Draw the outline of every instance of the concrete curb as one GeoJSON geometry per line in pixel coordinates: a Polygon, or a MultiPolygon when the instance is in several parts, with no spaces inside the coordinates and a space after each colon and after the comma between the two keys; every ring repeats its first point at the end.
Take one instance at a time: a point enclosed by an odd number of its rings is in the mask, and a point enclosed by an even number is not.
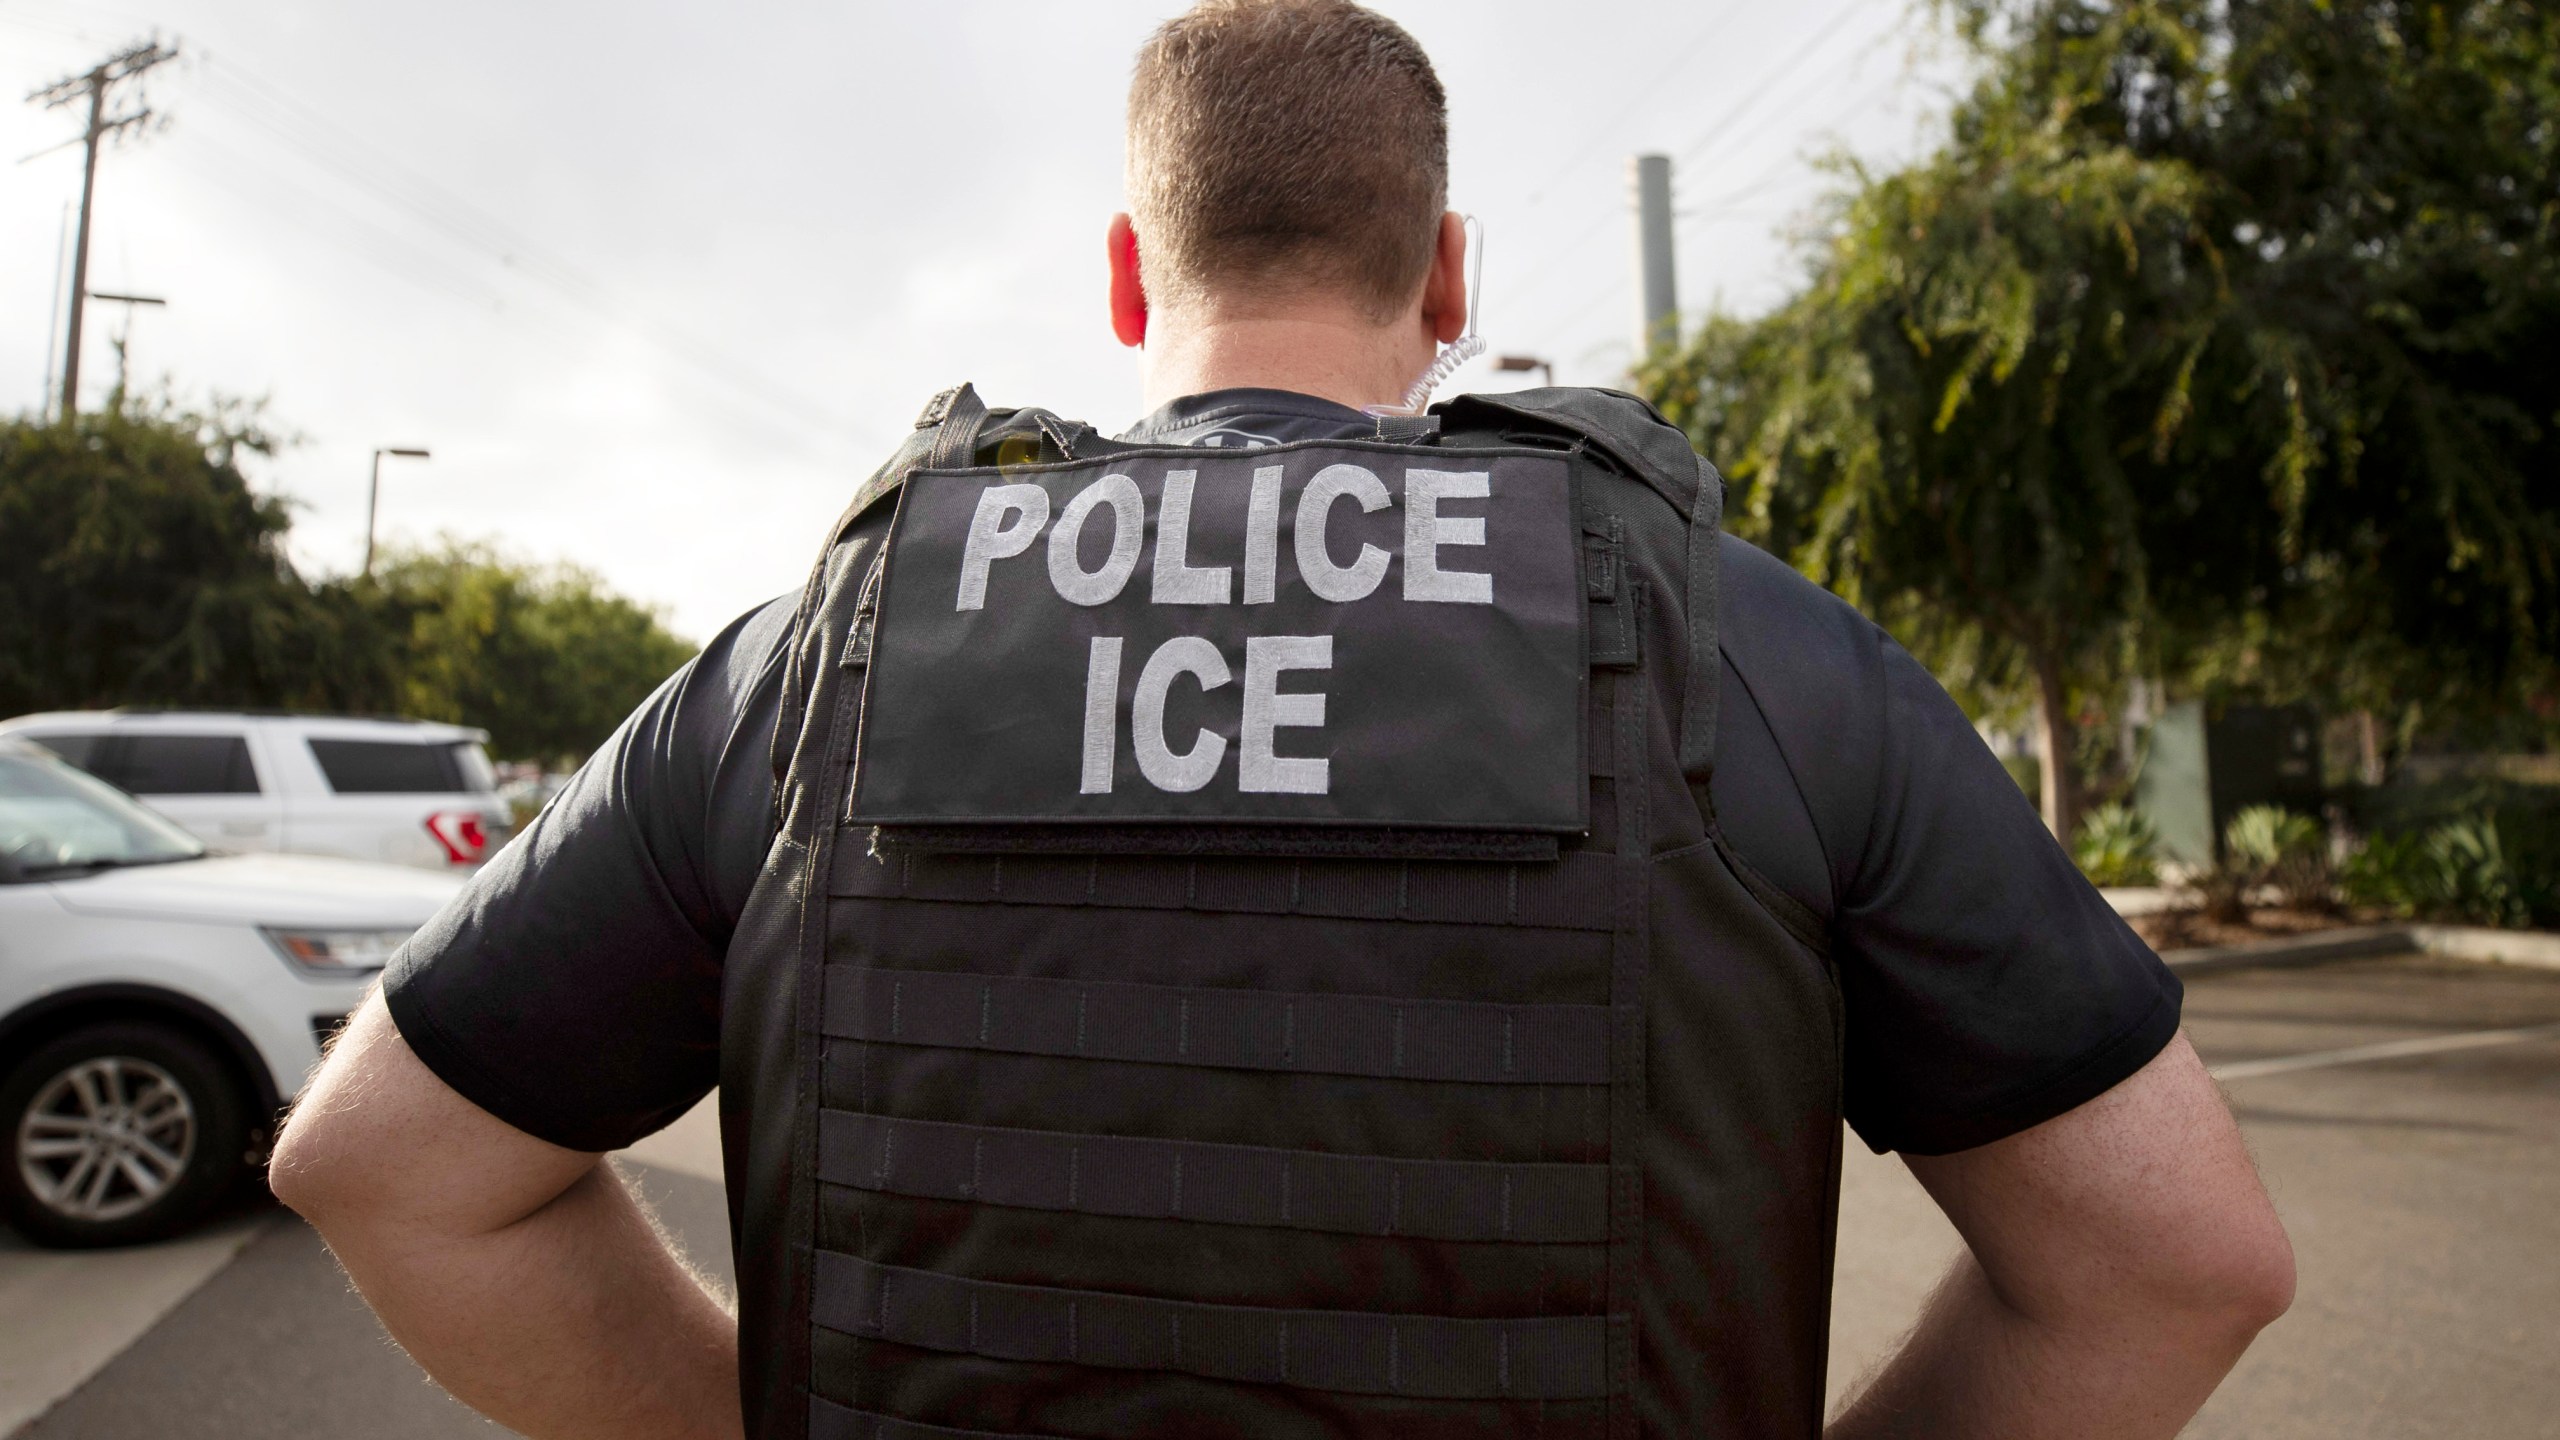
{"type": "Polygon", "coordinates": [[[2201,947],[2163,952],[2161,959],[2182,976],[2237,970],[2315,965],[2345,960],[2420,953],[2439,958],[2560,970],[2560,933],[2422,924],[2351,927],[2241,945],[2201,947]]]}
{"type": "Polygon", "coordinates": [[[2421,949],[2408,926],[2373,926],[2344,928],[2305,935],[2237,945],[2201,947],[2163,952],[2161,959],[2181,975],[2212,973],[2232,970],[2313,965],[2343,960],[2405,954],[2421,949]]]}
{"type": "Polygon", "coordinates": [[[2474,927],[2418,925],[2409,928],[2415,944],[2431,956],[2560,970],[2560,934],[2541,931],[2521,931],[2474,927]]]}

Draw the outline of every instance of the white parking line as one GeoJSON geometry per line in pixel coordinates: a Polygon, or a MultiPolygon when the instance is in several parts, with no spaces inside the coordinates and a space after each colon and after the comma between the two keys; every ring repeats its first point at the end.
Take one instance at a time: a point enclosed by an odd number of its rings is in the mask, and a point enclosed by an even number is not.
{"type": "Polygon", "coordinates": [[[2459,1033],[2384,1042],[2311,1053],[2228,1064],[2211,1068],[2208,1073],[2218,1081],[2230,1081],[2291,1072],[2550,1039],[2560,1039],[2560,1023],[2523,1028],[2459,1033]]]}
{"type": "Polygon", "coordinates": [[[0,1231],[0,1436],[12,1433],[83,1383],[233,1259],[246,1244],[276,1220],[270,1213],[232,1220],[160,1245],[89,1251],[46,1251],[0,1231]]]}

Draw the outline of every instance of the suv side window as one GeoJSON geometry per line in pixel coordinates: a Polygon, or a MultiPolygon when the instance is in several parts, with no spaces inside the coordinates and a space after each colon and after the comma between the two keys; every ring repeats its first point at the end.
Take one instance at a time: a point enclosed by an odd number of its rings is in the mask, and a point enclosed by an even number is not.
{"type": "Polygon", "coordinates": [[[239,736],[144,733],[112,735],[93,757],[99,764],[83,768],[131,793],[141,795],[187,795],[260,794],[260,788],[245,739],[239,736]]]}
{"type": "Polygon", "coordinates": [[[327,739],[314,737],[306,741],[332,791],[338,794],[454,794],[470,789],[451,743],[327,739]]]}
{"type": "Polygon", "coordinates": [[[102,733],[89,732],[34,735],[26,737],[76,767],[96,774],[109,736],[102,733]]]}

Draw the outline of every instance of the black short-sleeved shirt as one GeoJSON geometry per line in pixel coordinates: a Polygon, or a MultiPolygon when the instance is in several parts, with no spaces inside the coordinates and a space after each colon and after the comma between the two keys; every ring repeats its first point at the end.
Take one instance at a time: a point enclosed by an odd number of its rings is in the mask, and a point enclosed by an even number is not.
{"type": "MultiPolygon", "coordinates": [[[[1711,800],[1731,846],[1774,883],[1827,920],[1846,1013],[1847,1119],[1873,1147],[1939,1154],[1992,1141],[2076,1107],[2140,1068],[2170,1040],[2178,1023],[2181,986],[2077,871],[1953,702],[1911,656],[1853,609],[1756,548],[1725,536],[1719,636],[1726,671],[1711,800]]],[[[662,1126],[716,1083],[723,956],[775,832],[768,761],[792,608],[787,596],[737,619],[627,719],[544,814],[397,955],[385,982],[390,1011],[412,1048],[448,1085],[532,1135],[584,1150],[614,1149],[662,1126]]],[[[1174,402],[1140,425],[1130,439],[1245,447],[1369,432],[1365,416],[1322,400],[1271,390],[1226,390],[1174,402]]]]}

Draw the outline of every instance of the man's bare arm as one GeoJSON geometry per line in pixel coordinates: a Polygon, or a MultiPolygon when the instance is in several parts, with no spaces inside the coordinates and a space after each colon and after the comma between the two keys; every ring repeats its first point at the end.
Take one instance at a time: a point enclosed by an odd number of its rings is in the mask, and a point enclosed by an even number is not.
{"type": "Polygon", "coordinates": [[[280,1198],[312,1221],[396,1339],[446,1388],[480,1412],[537,1440],[722,1439],[742,1436],[735,1322],[672,1253],[643,1208],[600,1156],[557,1147],[509,1126],[453,1091],[410,1052],[377,993],[358,1012],[300,1103],[277,1145],[270,1180],[280,1198]]]}
{"type": "Polygon", "coordinates": [[[1970,1246],[1939,1287],[1910,1337],[1827,1432],[1832,1440],[1881,1440],[1885,1437],[2071,1437],[2075,1440],[2142,1440],[2176,1435],[2257,1335],[2289,1306],[2295,1281],[2290,1246],[2220,1095],[2182,1034],[2146,1067],[2101,1097],[2014,1137],[1950,1156],[1906,1159],[1970,1246]]]}

